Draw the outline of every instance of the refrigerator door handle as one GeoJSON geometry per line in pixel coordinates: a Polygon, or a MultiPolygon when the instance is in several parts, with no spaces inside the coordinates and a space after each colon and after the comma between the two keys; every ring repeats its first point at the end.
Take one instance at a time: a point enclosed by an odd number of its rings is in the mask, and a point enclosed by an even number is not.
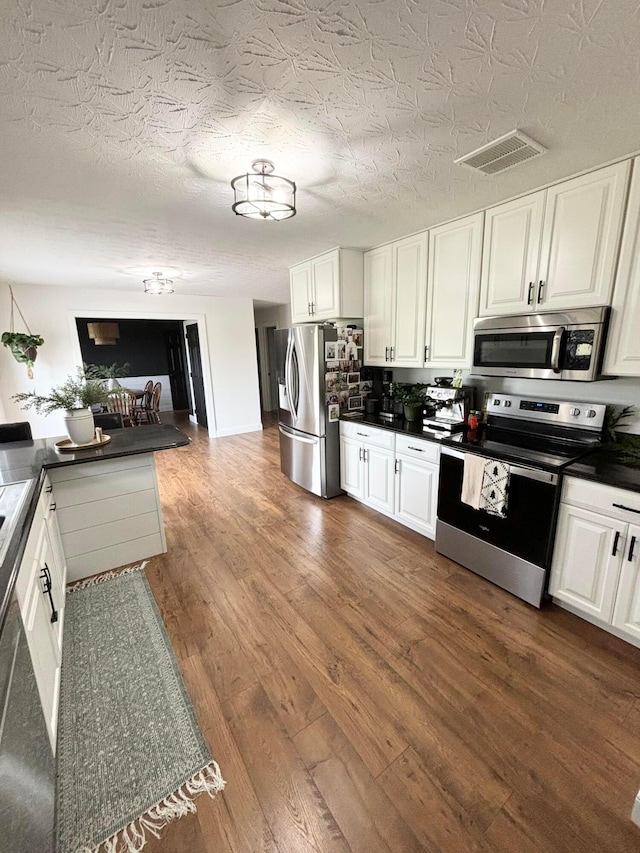
{"type": "MultiPolygon", "coordinates": [[[[287,349],[285,357],[285,380],[290,410],[294,421],[297,420],[298,394],[297,390],[298,386],[297,384],[298,376],[294,378],[293,369],[294,347],[293,337],[290,337],[287,344],[287,349]]],[[[296,369],[297,367],[297,358],[296,360],[296,369]]]]}
{"type": "Polygon", "coordinates": [[[279,425],[279,432],[293,439],[302,443],[311,444],[317,444],[318,439],[305,437],[290,431],[281,425],[279,425]]]}

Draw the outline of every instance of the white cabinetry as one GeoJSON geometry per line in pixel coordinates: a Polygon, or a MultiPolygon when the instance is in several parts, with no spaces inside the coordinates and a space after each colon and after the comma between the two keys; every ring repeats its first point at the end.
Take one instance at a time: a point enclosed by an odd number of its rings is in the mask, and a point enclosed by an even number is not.
{"type": "Polygon", "coordinates": [[[609,304],[612,292],[630,163],[625,161],[558,184],[546,190],[488,210],[486,214],[480,312],[483,316],[583,308],[609,304]]]}
{"type": "Polygon", "coordinates": [[[427,231],[380,248],[365,253],[365,286],[364,315],[365,321],[364,360],[367,365],[394,365],[400,367],[423,367],[423,355],[427,289],[426,285],[427,231]]]}
{"type": "Polygon", "coordinates": [[[55,489],[58,520],[62,538],[62,546],[66,556],[70,582],[82,578],[165,552],[166,548],[164,529],[153,454],[149,453],[52,469],[49,474],[55,489]]]}
{"type": "Polygon", "coordinates": [[[618,269],[612,303],[612,313],[604,366],[604,374],[640,376],[640,168],[640,158],[635,159],[628,207],[624,228],[618,269]]]}
{"type": "Polygon", "coordinates": [[[357,318],[363,316],[363,253],[357,250],[345,249],[336,249],[290,268],[291,315],[293,323],[314,322],[342,318],[357,318]]]}
{"type": "Polygon", "coordinates": [[[426,536],[433,538],[435,534],[437,494],[440,447],[437,443],[360,424],[340,421],[340,434],[341,486],[348,494],[426,536]]]}
{"type": "Polygon", "coordinates": [[[435,443],[403,435],[397,435],[395,466],[396,477],[395,498],[395,517],[405,525],[433,539],[435,534],[440,447],[435,443]]]}
{"type": "Polygon", "coordinates": [[[630,492],[614,487],[567,477],[564,481],[549,588],[555,601],[615,634],[640,646],[640,493],[630,492]]]}
{"type": "Polygon", "coordinates": [[[55,513],[55,496],[46,477],[39,499],[27,541],[16,584],[16,590],[38,689],[53,752],[55,754],[60,681],[66,576],[66,567],[63,554],[59,546],[60,538],[55,513]]]}
{"type": "Polygon", "coordinates": [[[394,509],[394,462],[395,434],[390,431],[380,430],[363,425],[340,422],[340,447],[341,487],[348,493],[380,511],[392,514],[394,509]]]}
{"type": "Polygon", "coordinates": [[[473,320],[477,316],[480,284],[483,219],[483,214],[477,214],[433,229],[429,233],[429,259],[427,283],[427,314],[424,358],[426,367],[450,367],[457,368],[470,367],[472,362],[473,332],[473,320]]]}

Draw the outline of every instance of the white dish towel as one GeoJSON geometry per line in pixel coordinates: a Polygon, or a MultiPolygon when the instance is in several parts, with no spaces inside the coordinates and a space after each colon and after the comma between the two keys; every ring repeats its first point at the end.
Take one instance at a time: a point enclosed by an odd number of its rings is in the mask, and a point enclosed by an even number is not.
{"type": "Polygon", "coordinates": [[[477,510],[483,510],[490,514],[502,517],[506,516],[509,479],[509,465],[497,460],[489,459],[473,454],[464,454],[464,467],[461,497],[461,501],[477,510]]]}
{"type": "Polygon", "coordinates": [[[464,456],[464,468],[462,485],[461,500],[476,510],[480,509],[481,494],[483,485],[485,465],[486,459],[475,454],[466,453],[464,456]]]}

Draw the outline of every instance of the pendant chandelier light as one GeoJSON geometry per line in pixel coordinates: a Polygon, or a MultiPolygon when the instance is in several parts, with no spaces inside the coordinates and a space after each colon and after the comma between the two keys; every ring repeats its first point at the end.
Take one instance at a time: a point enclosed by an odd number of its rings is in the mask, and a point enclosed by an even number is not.
{"type": "Polygon", "coordinates": [[[152,278],[143,280],[144,288],[145,293],[156,294],[156,295],[174,292],[173,281],[162,277],[162,272],[155,272],[152,275],[156,278],[152,278]]]}
{"type": "Polygon", "coordinates": [[[252,162],[253,173],[236,176],[231,182],[234,193],[234,203],[231,207],[235,213],[249,218],[268,220],[280,220],[290,218],[296,214],[295,200],[296,186],[292,180],[272,174],[275,166],[270,160],[258,159],[252,162]]]}

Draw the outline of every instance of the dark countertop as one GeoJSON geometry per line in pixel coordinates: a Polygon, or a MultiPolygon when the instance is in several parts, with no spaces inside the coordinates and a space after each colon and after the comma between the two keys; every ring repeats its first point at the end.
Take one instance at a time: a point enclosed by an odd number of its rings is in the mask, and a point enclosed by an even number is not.
{"type": "Polygon", "coordinates": [[[640,467],[634,467],[625,463],[621,457],[624,453],[625,441],[618,444],[609,445],[566,467],[564,472],[566,476],[571,476],[621,488],[640,493],[640,467]]]}
{"type": "Polygon", "coordinates": [[[388,430],[398,433],[410,435],[441,444],[441,439],[429,433],[423,431],[422,424],[422,417],[420,420],[413,422],[406,421],[402,416],[395,417],[393,421],[390,421],[375,415],[362,414],[355,416],[341,416],[339,420],[349,423],[356,423],[365,424],[376,428],[388,430]]]}
{"type": "Polygon", "coordinates": [[[190,438],[169,423],[112,430],[109,434],[112,440],[101,448],[60,453],[55,448],[55,442],[61,440],[64,436],[52,438],[4,443],[0,445],[0,485],[22,481],[30,481],[30,488],[17,523],[16,530],[0,569],[0,628],[1,632],[38,500],[43,480],[48,469],[169,449],[190,444],[190,438]]]}

